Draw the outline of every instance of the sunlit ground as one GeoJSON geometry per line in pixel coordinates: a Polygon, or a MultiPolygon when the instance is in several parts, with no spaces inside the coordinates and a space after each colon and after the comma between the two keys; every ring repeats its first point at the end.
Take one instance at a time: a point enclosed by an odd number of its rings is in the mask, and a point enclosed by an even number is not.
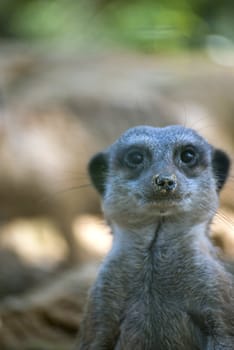
{"type": "Polygon", "coordinates": [[[212,231],[212,235],[218,245],[222,247],[226,257],[231,260],[234,261],[234,215],[233,211],[225,209],[226,210],[220,210],[216,216],[215,217],[212,226],[211,225],[212,231]]]}
{"type": "MultiPolygon", "coordinates": [[[[45,219],[29,220],[19,219],[3,227],[0,237],[0,246],[10,248],[16,251],[24,261],[37,265],[53,266],[65,260],[68,250],[65,240],[62,235],[58,232],[50,221],[45,219]]],[[[77,251],[82,253],[84,260],[88,260],[92,257],[97,258],[103,257],[110,249],[112,238],[109,227],[98,217],[89,215],[85,215],[76,218],[73,223],[73,232],[77,242],[77,251]]],[[[218,243],[223,247],[227,256],[234,259],[234,236],[233,231],[234,215],[232,212],[222,211],[216,216],[212,227],[213,235],[218,243]]]]}
{"type": "MultiPolygon", "coordinates": [[[[62,235],[58,232],[50,221],[45,219],[30,220],[20,219],[14,221],[11,223],[6,225],[2,228],[2,232],[0,236],[0,245],[15,250],[25,261],[30,263],[48,266],[52,266],[64,260],[68,252],[68,248],[62,235]]],[[[100,257],[106,254],[110,247],[112,237],[109,229],[104,222],[94,216],[87,215],[76,218],[73,224],[73,231],[77,241],[77,250],[87,254],[87,259],[91,256],[100,257]]]]}

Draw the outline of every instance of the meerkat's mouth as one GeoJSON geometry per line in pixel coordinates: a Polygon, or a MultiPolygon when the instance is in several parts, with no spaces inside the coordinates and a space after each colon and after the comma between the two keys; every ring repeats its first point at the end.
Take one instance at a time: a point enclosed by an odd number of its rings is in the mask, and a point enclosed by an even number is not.
{"type": "Polygon", "coordinates": [[[158,205],[165,203],[177,203],[185,198],[181,196],[173,196],[161,195],[159,196],[154,196],[150,198],[147,199],[148,202],[153,204],[158,205]]]}
{"type": "Polygon", "coordinates": [[[155,202],[164,201],[179,201],[189,197],[190,195],[190,193],[183,193],[183,194],[178,192],[176,193],[170,193],[164,192],[166,193],[161,193],[155,194],[148,196],[148,200],[151,201],[155,202]]]}
{"type": "Polygon", "coordinates": [[[166,216],[174,214],[180,212],[182,207],[183,207],[184,203],[183,197],[178,197],[174,198],[160,198],[156,200],[152,200],[148,202],[146,206],[148,211],[152,213],[153,214],[154,213],[161,216],[166,216]]]}
{"type": "Polygon", "coordinates": [[[153,207],[156,207],[163,210],[168,208],[171,207],[175,207],[179,205],[186,199],[190,197],[190,194],[187,194],[182,196],[178,194],[176,195],[159,195],[156,197],[155,195],[153,198],[149,198],[147,201],[147,204],[153,207]]]}
{"type": "Polygon", "coordinates": [[[183,195],[177,192],[177,193],[170,194],[164,193],[166,194],[150,194],[146,195],[141,193],[142,194],[137,193],[135,196],[136,200],[138,203],[140,207],[144,207],[148,210],[159,211],[157,212],[164,213],[168,211],[175,210],[176,210],[176,208],[183,206],[185,201],[186,200],[191,196],[190,193],[184,194],[183,195]]]}
{"type": "Polygon", "coordinates": [[[172,200],[174,201],[168,200],[161,200],[157,201],[152,201],[148,202],[148,206],[159,209],[159,211],[164,211],[168,209],[169,208],[178,207],[178,206],[181,202],[181,200],[172,200]]]}

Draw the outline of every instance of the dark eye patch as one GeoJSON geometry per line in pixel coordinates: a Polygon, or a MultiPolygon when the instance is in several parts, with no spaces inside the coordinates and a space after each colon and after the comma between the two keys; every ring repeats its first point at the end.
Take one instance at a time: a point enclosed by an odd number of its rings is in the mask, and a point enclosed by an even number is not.
{"type": "Polygon", "coordinates": [[[185,147],[185,148],[181,150],[180,154],[180,158],[181,162],[187,165],[192,166],[196,165],[197,162],[199,158],[199,154],[198,153],[194,147],[188,146],[185,147]]]}
{"type": "Polygon", "coordinates": [[[194,172],[201,167],[205,167],[207,165],[207,161],[206,152],[204,152],[203,148],[198,145],[192,144],[185,144],[183,145],[177,145],[179,146],[175,148],[174,154],[174,158],[177,165],[178,166],[185,171],[191,171],[195,174],[194,172]]]}
{"type": "Polygon", "coordinates": [[[118,154],[117,159],[116,157],[117,164],[126,169],[133,170],[139,170],[144,168],[151,158],[151,154],[148,148],[147,148],[143,145],[134,145],[127,148],[122,149],[118,154]]]}
{"type": "Polygon", "coordinates": [[[129,152],[128,150],[124,156],[123,161],[126,166],[130,168],[135,168],[142,164],[143,164],[145,156],[144,152],[142,150],[134,149],[130,149],[129,152]]]}

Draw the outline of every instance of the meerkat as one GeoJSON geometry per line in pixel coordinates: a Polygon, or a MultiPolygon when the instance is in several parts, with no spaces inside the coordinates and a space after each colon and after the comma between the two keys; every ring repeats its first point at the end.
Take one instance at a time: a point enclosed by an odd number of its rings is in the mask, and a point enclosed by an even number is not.
{"type": "Polygon", "coordinates": [[[89,163],[89,173],[93,184],[101,196],[104,215],[113,233],[113,245],[101,267],[96,281],[89,294],[88,301],[75,349],[84,350],[208,350],[234,349],[234,307],[233,278],[226,270],[209,238],[209,227],[218,207],[220,191],[228,176],[230,161],[226,153],[213,147],[194,130],[177,125],[160,128],[139,125],[124,132],[117,141],[104,151],[94,156],[89,163]]]}

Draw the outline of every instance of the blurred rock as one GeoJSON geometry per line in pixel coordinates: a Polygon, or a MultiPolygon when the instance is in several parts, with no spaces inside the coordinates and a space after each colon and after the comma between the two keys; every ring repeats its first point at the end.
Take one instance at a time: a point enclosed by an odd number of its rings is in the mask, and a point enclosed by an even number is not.
{"type": "Polygon", "coordinates": [[[15,295],[19,295],[40,284],[41,281],[45,282],[46,278],[50,275],[48,271],[33,267],[27,264],[13,251],[5,249],[0,249],[0,303],[2,303],[4,299],[15,295]]]}
{"type": "Polygon", "coordinates": [[[5,302],[0,308],[0,348],[3,350],[27,350],[31,349],[44,350],[49,350],[53,349],[60,350],[64,350],[70,348],[74,342],[79,328],[79,325],[86,300],[86,295],[88,290],[96,277],[97,269],[97,265],[87,265],[84,267],[77,268],[58,276],[44,287],[27,295],[22,298],[12,298],[5,302]]]}

